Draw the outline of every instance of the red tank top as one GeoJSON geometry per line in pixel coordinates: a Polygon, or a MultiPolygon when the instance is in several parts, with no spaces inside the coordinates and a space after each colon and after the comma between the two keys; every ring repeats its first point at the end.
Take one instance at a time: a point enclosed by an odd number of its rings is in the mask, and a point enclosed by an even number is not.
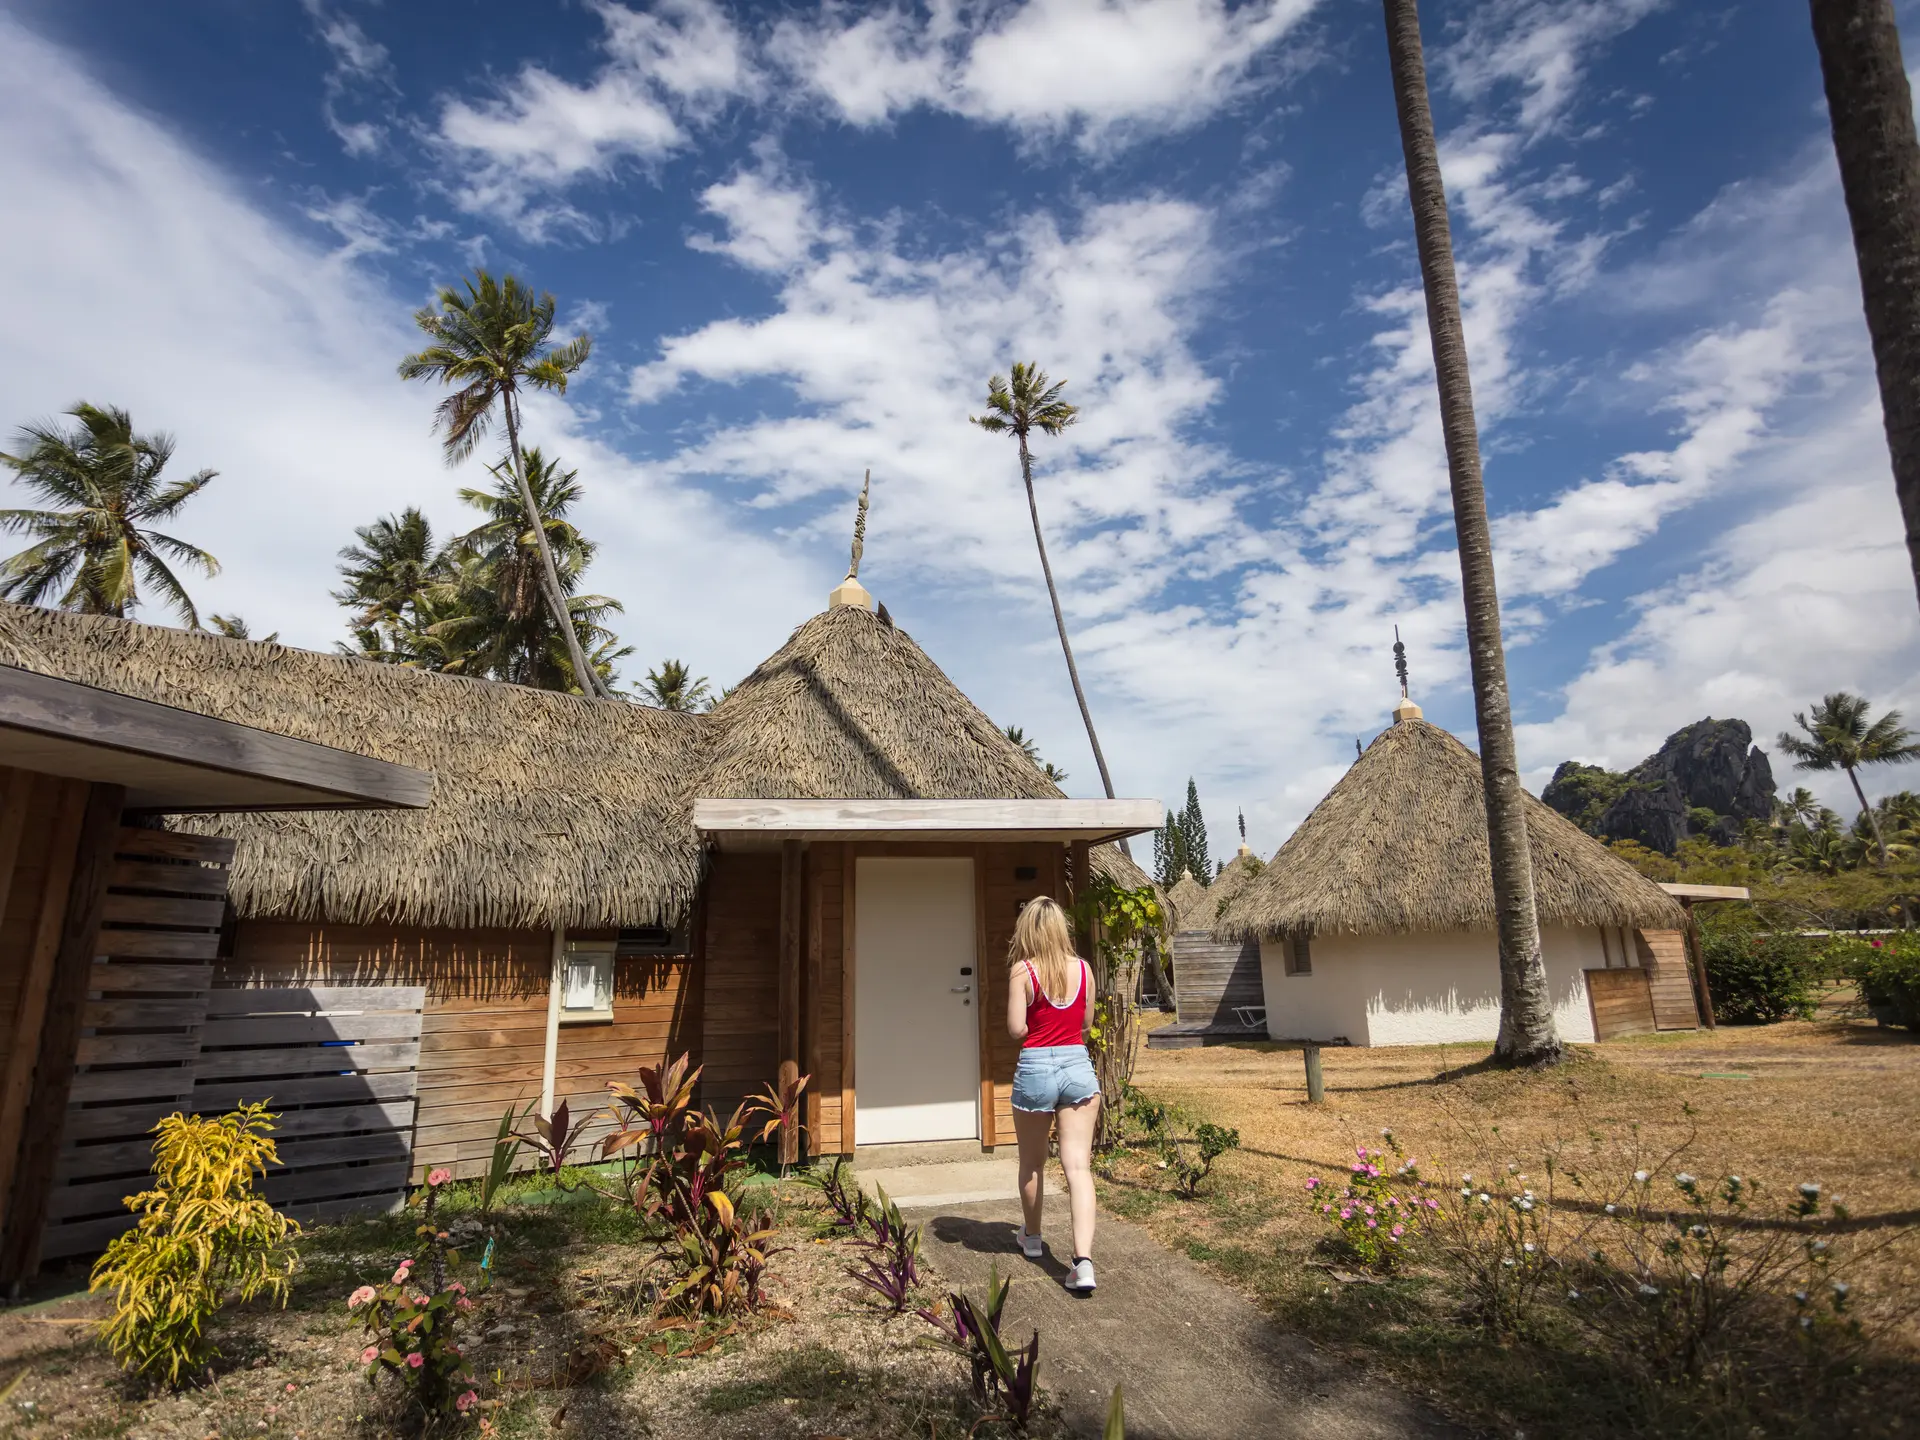
{"type": "Polygon", "coordinates": [[[1056,1005],[1047,997],[1040,984],[1036,970],[1031,961],[1022,961],[1028,968],[1031,990],[1027,1013],[1028,1033],[1021,1048],[1072,1046],[1084,1044],[1083,1020],[1085,1012],[1087,965],[1083,958],[1077,967],[1079,981],[1074,994],[1065,1005],[1056,1005]]]}

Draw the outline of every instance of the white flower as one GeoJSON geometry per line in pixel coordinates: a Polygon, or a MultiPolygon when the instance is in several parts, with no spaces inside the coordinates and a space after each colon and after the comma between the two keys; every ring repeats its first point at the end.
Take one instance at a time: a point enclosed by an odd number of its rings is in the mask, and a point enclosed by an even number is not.
{"type": "Polygon", "coordinates": [[[1641,1295],[1650,1297],[1656,1296],[1660,1293],[1657,1287],[1647,1283],[1643,1282],[1638,1286],[1638,1291],[1641,1295]]]}
{"type": "Polygon", "coordinates": [[[1643,1170],[1636,1170],[1633,1177],[1636,1182],[1644,1184],[1650,1179],[1650,1172],[1643,1170]]]}
{"type": "Polygon", "coordinates": [[[1525,1189],[1523,1192],[1523,1197],[1531,1201],[1534,1197],[1533,1192],[1529,1189],[1525,1189]]]}
{"type": "Polygon", "coordinates": [[[1793,1292],[1792,1298],[1797,1304],[1804,1305],[1808,1303],[1810,1296],[1806,1290],[1801,1289],[1793,1292]]]}
{"type": "Polygon", "coordinates": [[[1694,1224],[1689,1227],[1688,1233],[1697,1238],[1703,1236],[1707,1233],[1706,1226],[1699,1224],[1694,1224]]]}
{"type": "Polygon", "coordinates": [[[1604,1212],[1610,1215],[1616,1213],[1617,1208],[1615,1204],[1611,1203],[1607,1203],[1604,1207],[1604,1212]]]}
{"type": "Polygon", "coordinates": [[[1394,1132],[1389,1128],[1382,1128],[1380,1135],[1385,1140],[1391,1141],[1394,1132]]]}
{"type": "Polygon", "coordinates": [[[1477,1197],[1478,1201],[1483,1205],[1490,1205],[1490,1197],[1488,1193],[1484,1192],[1480,1192],[1477,1197]]]}
{"type": "Polygon", "coordinates": [[[1535,1251],[1535,1246],[1533,1242],[1525,1242],[1523,1245],[1523,1251],[1530,1254],[1535,1251]]]}
{"type": "Polygon", "coordinates": [[[1813,1323],[1811,1316],[1801,1316],[1799,1323],[1802,1329],[1810,1329],[1813,1323]]]}
{"type": "Polygon", "coordinates": [[[1507,1169],[1508,1174],[1517,1174],[1518,1170],[1518,1165],[1514,1162],[1509,1162],[1507,1169]]]}
{"type": "Polygon", "coordinates": [[[1675,1184],[1683,1189],[1689,1189],[1695,1186],[1697,1180],[1691,1173],[1682,1172],[1674,1176],[1675,1184]]]}
{"type": "Polygon", "coordinates": [[[1510,1258],[1502,1259],[1502,1266],[1506,1268],[1511,1268],[1515,1265],[1515,1261],[1510,1258]]]}
{"type": "Polygon", "coordinates": [[[1577,1302],[1580,1298],[1580,1292],[1576,1289],[1570,1288],[1567,1293],[1567,1300],[1577,1302]]]}
{"type": "Polygon", "coordinates": [[[1829,1247],[1829,1242],[1822,1240],[1817,1240],[1812,1242],[1809,1248],[1811,1254],[1823,1254],[1829,1247]]]}
{"type": "Polygon", "coordinates": [[[1471,1173],[1467,1173],[1462,1175],[1462,1183],[1471,1185],[1473,1177],[1471,1173]]]}
{"type": "Polygon", "coordinates": [[[1850,1286],[1845,1282],[1837,1281],[1832,1284],[1832,1289],[1836,1298],[1844,1300],[1850,1292],[1850,1286]]]}
{"type": "Polygon", "coordinates": [[[1809,1200],[1817,1199],[1821,1192],[1821,1187],[1818,1183],[1804,1182],[1798,1186],[1799,1193],[1805,1198],[1809,1200]]]}

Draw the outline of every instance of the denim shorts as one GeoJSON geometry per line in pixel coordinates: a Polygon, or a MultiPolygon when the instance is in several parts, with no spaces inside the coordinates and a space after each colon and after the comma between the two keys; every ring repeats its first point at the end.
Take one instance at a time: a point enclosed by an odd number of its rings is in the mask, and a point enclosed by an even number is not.
{"type": "Polygon", "coordinates": [[[1011,1100],[1015,1109],[1028,1112],[1051,1112],[1086,1101],[1100,1094],[1100,1085],[1085,1045],[1025,1048],[1021,1051],[1014,1076],[1011,1100]]]}

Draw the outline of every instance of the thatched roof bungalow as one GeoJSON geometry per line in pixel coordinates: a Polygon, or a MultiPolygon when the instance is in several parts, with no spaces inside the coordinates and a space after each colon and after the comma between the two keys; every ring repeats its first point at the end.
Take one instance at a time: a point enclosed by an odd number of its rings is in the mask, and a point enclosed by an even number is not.
{"type": "MultiPolygon", "coordinates": [[[[1403,699],[1393,724],[1380,734],[1260,872],[1223,905],[1214,922],[1217,939],[1260,944],[1268,1029],[1272,1036],[1382,1044],[1494,1039],[1500,993],[1481,762],[1458,739],[1423,719],[1418,707],[1403,699]]],[[[1692,1026],[1692,1005],[1664,1004],[1680,975],[1653,973],[1685,916],[1661,888],[1530,795],[1526,812],[1545,962],[1559,1030],[1565,1040],[1590,1041],[1654,1022],[1656,987],[1668,1018],[1692,1026]]]]}
{"type": "MultiPolygon", "coordinates": [[[[1100,870],[1133,885],[1147,880],[1110,842],[1154,827],[1163,812],[1155,801],[1067,800],[853,580],[710,713],[691,716],[98,617],[3,607],[0,661],[433,773],[430,801],[422,810],[168,815],[173,831],[231,845],[231,889],[210,981],[216,998],[233,986],[320,1004],[412,995],[414,1045],[329,1050],[327,1063],[381,1054],[407,1073],[354,1078],[357,1103],[405,1111],[403,1156],[476,1171],[507,1104],[598,1106],[607,1081],[683,1049],[705,1064],[704,1099],[724,1107],[790,1069],[810,1072],[808,1142],[815,1154],[878,1142],[976,1138],[985,1147],[1011,1142],[1011,1047],[1003,1036],[1004,954],[1019,905],[1100,870]]],[[[258,1088],[281,1104],[305,1085],[263,1073],[258,1088]]],[[[406,1031],[405,1016],[360,1028],[406,1031]]]]}

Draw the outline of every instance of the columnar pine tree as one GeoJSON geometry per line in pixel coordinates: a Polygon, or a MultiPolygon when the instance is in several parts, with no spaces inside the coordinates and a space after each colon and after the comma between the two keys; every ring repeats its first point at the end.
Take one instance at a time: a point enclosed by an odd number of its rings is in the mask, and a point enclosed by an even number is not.
{"type": "Polygon", "coordinates": [[[1190,776],[1185,808],[1180,818],[1180,830],[1183,838],[1188,865],[1197,878],[1210,884],[1215,875],[1204,818],[1197,795],[1197,787],[1190,776]]]}
{"type": "Polygon", "coordinates": [[[1191,873],[1189,852],[1180,817],[1168,810],[1164,827],[1154,833],[1154,857],[1157,878],[1163,889],[1171,889],[1183,875],[1191,873]]]}

